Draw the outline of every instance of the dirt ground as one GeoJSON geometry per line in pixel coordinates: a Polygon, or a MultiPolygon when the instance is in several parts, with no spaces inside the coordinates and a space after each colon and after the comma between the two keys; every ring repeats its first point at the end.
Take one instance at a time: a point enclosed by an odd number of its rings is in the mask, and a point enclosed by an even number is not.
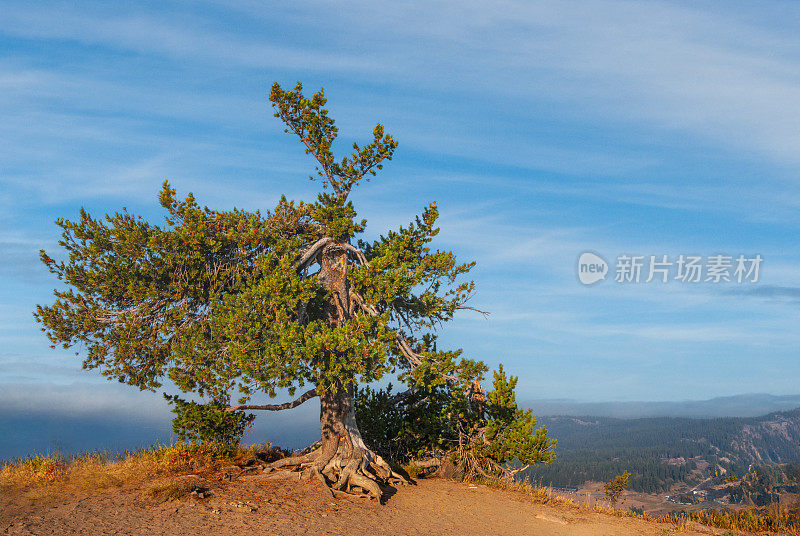
{"type": "Polygon", "coordinates": [[[695,526],[689,528],[613,516],[568,507],[533,504],[524,494],[439,479],[419,480],[416,486],[402,486],[381,505],[373,500],[351,496],[334,499],[316,481],[242,479],[232,481],[195,478],[207,491],[201,495],[194,494],[167,501],[149,496],[145,492],[154,482],[108,489],[78,496],[9,494],[0,497],[0,534],[19,535],[203,535],[226,536],[254,534],[259,535],[459,535],[592,536],[694,534],[722,534],[727,532],[695,526]]]}

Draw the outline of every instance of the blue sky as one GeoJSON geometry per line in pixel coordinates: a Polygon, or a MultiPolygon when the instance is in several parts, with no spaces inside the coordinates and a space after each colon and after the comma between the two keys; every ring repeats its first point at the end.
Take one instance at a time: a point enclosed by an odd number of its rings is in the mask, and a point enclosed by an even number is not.
{"type": "Polygon", "coordinates": [[[800,5],[790,2],[448,2],[299,2],[268,5],[263,2],[4,2],[0,34],[0,389],[21,407],[107,408],[122,403],[143,412],[164,412],[160,397],[141,395],[80,370],[80,359],[68,351],[52,350],[31,317],[35,304],[48,302],[55,283],[38,260],[38,249],[57,252],[57,217],[75,218],[82,206],[96,216],[125,207],[156,221],[163,216],[155,197],[163,179],[212,208],[270,209],[281,194],[311,200],[319,184],[306,180],[314,165],[273,116],[266,96],[274,80],[288,87],[300,80],[310,92],[324,86],[344,151],[353,140],[366,140],[378,121],[401,142],[393,162],[351,196],[373,235],[408,222],[431,200],[441,209],[439,245],[478,263],[473,273],[479,289],[471,305],[492,311],[489,319],[466,311],[440,334],[444,343],[519,375],[519,399],[568,398],[586,401],[701,399],[747,392],[796,393],[799,382],[800,246],[800,5]],[[762,255],[760,281],[752,284],[618,284],[610,279],[586,288],[576,278],[576,258],[591,249],[613,263],[621,253],[645,255],[762,255]]]}

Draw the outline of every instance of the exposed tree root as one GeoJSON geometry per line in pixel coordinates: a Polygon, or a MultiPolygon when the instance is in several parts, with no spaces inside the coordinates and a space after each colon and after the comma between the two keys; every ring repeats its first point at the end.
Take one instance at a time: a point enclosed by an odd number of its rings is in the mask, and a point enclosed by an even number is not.
{"type": "Polygon", "coordinates": [[[393,472],[389,465],[379,456],[363,445],[354,447],[341,440],[335,450],[322,447],[310,453],[298,456],[284,458],[268,465],[264,471],[286,470],[301,471],[301,478],[316,478],[335,497],[337,492],[366,496],[380,500],[384,497],[382,486],[390,486],[409,483],[403,476],[393,472]]]}

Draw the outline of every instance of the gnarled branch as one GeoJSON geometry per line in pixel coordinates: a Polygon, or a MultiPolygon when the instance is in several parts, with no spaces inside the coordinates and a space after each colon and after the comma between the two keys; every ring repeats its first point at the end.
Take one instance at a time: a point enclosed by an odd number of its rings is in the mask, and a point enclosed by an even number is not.
{"type": "Polygon", "coordinates": [[[329,237],[323,237],[310,246],[302,255],[299,261],[298,268],[300,270],[304,269],[313,262],[316,257],[324,247],[333,241],[333,239],[329,237]]]}
{"type": "Polygon", "coordinates": [[[280,404],[250,405],[246,405],[234,406],[226,408],[226,411],[251,410],[259,410],[278,411],[295,408],[308,400],[317,396],[318,394],[316,389],[311,389],[293,401],[280,404]]]}
{"type": "MultiPolygon", "coordinates": [[[[395,332],[395,340],[400,351],[412,367],[412,368],[420,364],[422,360],[422,356],[414,352],[407,340],[401,335],[395,332]]],[[[356,303],[364,312],[370,316],[376,317],[380,315],[375,307],[366,303],[364,299],[358,294],[351,290],[350,295],[351,300],[356,303]]]]}
{"type": "MultiPolygon", "coordinates": [[[[422,356],[414,352],[407,340],[401,335],[395,332],[395,342],[403,355],[412,367],[412,368],[420,364],[422,360],[422,356]]],[[[376,308],[366,303],[364,299],[359,295],[351,290],[350,295],[351,300],[358,304],[361,309],[367,314],[374,317],[380,316],[376,308]]]]}
{"type": "Polygon", "coordinates": [[[362,250],[348,243],[342,244],[342,246],[347,250],[355,254],[356,257],[362,266],[367,267],[370,265],[364,254],[362,250]]]}
{"type": "MultiPolygon", "coordinates": [[[[412,369],[421,364],[424,357],[414,351],[407,339],[400,333],[394,332],[395,337],[395,341],[400,352],[407,361],[412,369]]],[[[379,316],[377,309],[373,306],[367,304],[361,296],[351,290],[350,295],[351,300],[355,303],[367,314],[374,317],[379,316]]],[[[442,374],[443,378],[459,382],[460,378],[447,374],[442,374]]]]}
{"type": "Polygon", "coordinates": [[[398,347],[403,355],[406,359],[411,364],[412,368],[422,363],[422,356],[413,351],[408,341],[401,335],[395,332],[395,341],[398,347]]]}

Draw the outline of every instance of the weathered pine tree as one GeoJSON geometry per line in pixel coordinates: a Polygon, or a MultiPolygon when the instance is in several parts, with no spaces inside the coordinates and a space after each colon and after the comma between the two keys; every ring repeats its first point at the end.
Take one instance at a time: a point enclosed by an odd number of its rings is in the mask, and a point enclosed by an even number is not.
{"type": "Polygon", "coordinates": [[[42,251],[42,259],[67,288],[55,291],[55,304],[37,307],[36,316],[54,345],[85,347],[84,368],[99,368],[105,376],[145,389],[157,390],[167,378],[181,389],[229,406],[231,393],[242,395],[233,410],[286,410],[317,396],[320,400],[321,447],[306,455],[281,459],[275,466],[299,466],[338,491],[360,488],[376,498],[382,494],[379,485],[397,478],[385,462],[364,444],[353,413],[356,384],[376,380],[392,370],[408,377],[439,377],[468,384],[484,369],[483,364],[460,358],[459,352],[436,351],[422,339],[462,308],[473,290],[473,282],[459,280],[474,264],[459,264],[452,252],[431,250],[428,245],[436,233],[437,206],[430,205],[412,223],[370,242],[354,239],[365,227],[348,197],[353,188],[376,173],[393,154],[398,143],[377,124],[370,144],[354,144],[352,154],[338,160],[331,149],[338,132],[325,107],[323,90],[306,99],[300,84],[288,91],[275,84],[269,97],[278,116],[317,162],[317,178],[325,186],[314,203],[296,203],[283,198],[270,212],[218,211],[199,206],[191,194],[181,201],[166,181],[159,200],[168,213],[163,227],[152,224],[124,210],[97,220],[81,209],[79,221],[58,220],[68,260],[58,262],[42,251]],[[305,385],[307,389],[293,401],[280,404],[253,404],[252,395],[274,397],[283,388],[292,395],[305,385]]]}

